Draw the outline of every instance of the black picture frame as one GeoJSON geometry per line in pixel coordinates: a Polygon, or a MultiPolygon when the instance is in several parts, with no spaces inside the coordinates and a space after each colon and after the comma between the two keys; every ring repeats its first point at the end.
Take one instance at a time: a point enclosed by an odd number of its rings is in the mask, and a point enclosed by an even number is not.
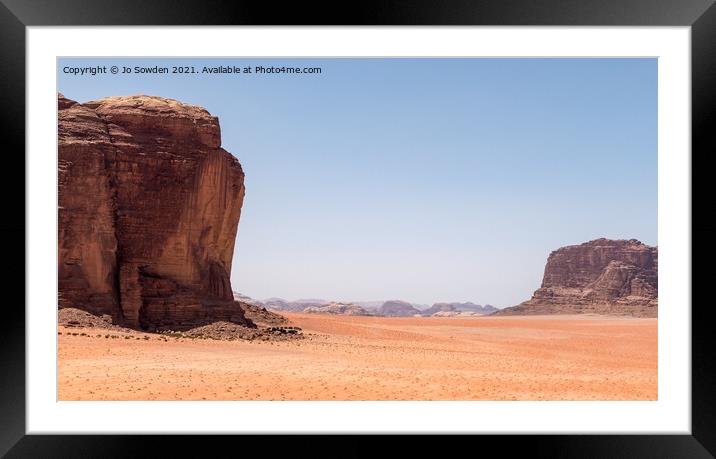
{"type": "MultiPolygon", "coordinates": [[[[0,233],[5,262],[2,267],[5,292],[14,292],[16,301],[6,301],[0,321],[0,426],[0,454],[9,457],[85,457],[202,456],[214,451],[242,452],[242,445],[258,446],[272,452],[303,453],[313,456],[336,456],[337,452],[331,444],[341,444],[340,456],[374,454],[374,449],[360,436],[337,436],[321,440],[321,448],[309,437],[283,436],[252,438],[228,436],[26,435],[25,376],[25,297],[18,287],[33,273],[24,270],[25,226],[25,201],[19,199],[19,190],[24,190],[25,102],[25,32],[27,26],[140,25],[358,25],[603,26],[690,26],[692,35],[692,247],[699,247],[692,251],[692,435],[521,435],[506,437],[502,435],[465,436],[442,447],[444,452],[460,447],[464,451],[489,451],[496,447],[501,456],[528,454],[532,457],[708,458],[716,456],[716,381],[712,306],[708,301],[696,302],[697,293],[703,293],[716,274],[714,267],[716,224],[706,206],[714,201],[706,176],[710,173],[707,160],[716,150],[716,7],[713,0],[604,0],[593,2],[585,0],[397,1],[332,2],[332,6],[299,2],[279,6],[266,2],[191,0],[116,1],[105,0],[0,0],[0,70],[5,177],[0,183],[4,200],[0,233]]],[[[424,451],[432,436],[415,436],[401,443],[402,456],[424,451]]]]}

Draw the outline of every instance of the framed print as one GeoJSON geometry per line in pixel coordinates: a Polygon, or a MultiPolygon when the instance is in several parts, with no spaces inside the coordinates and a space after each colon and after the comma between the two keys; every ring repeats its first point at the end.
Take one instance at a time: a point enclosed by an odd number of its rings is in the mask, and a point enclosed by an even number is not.
{"type": "MultiPolygon", "coordinates": [[[[423,449],[424,434],[479,434],[487,442],[513,452],[540,450],[544,456],[712,457],[716,449],[709,307],[694,294],[708,286],[712,223],[696,204],[710,202],[704,161],[713,146],[716,11],[711,2],[609,2],[596,6],[567,1],[541,5],[517,0],[505,3],[363,4],[349,16],[310,8],[268,11],[249,3],[221,3],[210,11],[197,4],[150,3],[2,2],[6,137],[26,154],[7,170],[26,170],[25,201],[15,198],[21,185],[6,180],[6,196],[24,218],[12,216],[3,227],[7,241],[25,240],[25,311],[9,307],[4,325],[3,450],[11,457],[59,455],[122,456],[155,455],[171,443],[186,455],[199,455],[206,440],[231,446],[232,434],[421,434],[412,445],[423,449]]],[[[19,283],[22,269],[7,263],[8,286],[19,283]]],[[[368,455],[360,436],[339,440],[368,455]]],[[[304,441],[282,436],[284,447],[304,441]]]]}

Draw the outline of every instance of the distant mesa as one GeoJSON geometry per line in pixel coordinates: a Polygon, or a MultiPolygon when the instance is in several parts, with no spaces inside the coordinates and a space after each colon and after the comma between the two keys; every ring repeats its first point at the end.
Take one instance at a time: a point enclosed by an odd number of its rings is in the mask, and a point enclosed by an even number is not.
{"type": "Polygon", "coordinates": [[[320,306],[313,306],[305,308],[303,312],[307,313],[326,314],[340,315],[359,316],[366,316],[371,315],[370,313],[360,306],[352,303],[341,303],[335,302],[320,306]]]}
{"type": "Polygon", "coordinates": [[[351,303],[356,304],[369,311],[376,311],[383,305],[384,301],[385,300],[380,300],[378,301],[354,301],[351,303]]]}
{"type": "Polygon", "coordinates": [[[469,302],[463,303],[435,303],[430,308],[422,310],[420,314],[427,316],[458,316],[481,315],[489,315],[499,310],[491,305],[479,305],[469,302]]]}
{"type": "Polygon", "coordinates": [[[318,307],[326,305],[331,302],[319,299],[313,300],[304,300],[290,301],[280,298],[274,298],[276,297],[262,300],[262,304],[267,308],[276,311],[299,312],[303,312],[306,308],[313,307],[318,307]]]}
{"type": "Polygon", "coordinates": [[[420,310],[422,315],[429,316],[441,312],[457,312],[456,308],[453,304],[449,303],[436,303],[427,309],[420,310]]]}
{"type": "Polygon", "coordinates": [[[327,304],[331,302],[321,299],[299,299],[293,301],[294,303],[315,304],[327,304]]]}
{"type": "Polygon", "coordinates": [[[657,317],[658,305],[658,249],[644,244],[636,239],[624,240],[612,240],[603,238],[581,244],[561,248],[551,253],[548,258],[541,287],[533,295],[531,299],[518,305],[497,311],[494,315],[567,314],[590,313],[647,317],[657,317]]]}
{"type": "Polygon", "coordinates": [[[421,311],[408,302],[397,300],[391,300],[383,303],[383,304],[378,310],[378,315],[389,317],[410,317],[420,315],[421,311]]]}
{"type": "Polygon", "coordinates": [[[322,306],[327,305],[332,302],[320,299],[299,299],[301,300],[296,300],[289,303],[290,307],[298,309],[303,310],[310,307],[318,307],[322,306]]]}

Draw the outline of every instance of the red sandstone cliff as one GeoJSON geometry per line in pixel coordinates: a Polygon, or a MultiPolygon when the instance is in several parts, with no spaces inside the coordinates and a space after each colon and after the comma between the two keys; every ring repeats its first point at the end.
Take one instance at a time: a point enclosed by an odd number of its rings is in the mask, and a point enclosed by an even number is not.
{"type": "Polygon", "coordinates": [[[628,315],[647,317],[656,317],[658,308],[658,248],[648,246],[634,239],[628,240],[597,239],[580,245],[563,247],[551,253],[546,265],[542,284],[530,300],[519,305],[498,311],[495,315],[525,314],[549,314],[594,313],[628,315]]]}
{"type": "Polygon", "coordinates": [[[244,195],[244,174],[237,159],[220,147],[219,120],[202,108],[173,100],[147,96],[111,97],[82,104],[58,96],[59,165],[59,306],[81,308],[94,313],[109,314],[117,321],[126,325],[152,329],[167,326],[191,326],[213,320],[229,320],[247,324],[242,308],[234,302],[229,278],[235,241],[244,195]]]}

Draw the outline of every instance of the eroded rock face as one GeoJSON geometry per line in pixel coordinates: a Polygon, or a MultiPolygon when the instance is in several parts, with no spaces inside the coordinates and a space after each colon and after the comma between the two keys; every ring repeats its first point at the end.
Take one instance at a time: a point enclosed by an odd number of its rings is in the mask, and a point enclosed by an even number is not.
{"type": "Polygon", "coordinates": [[[533,295],[532,299],[516,306],[499,311],[495,314],[540,314],[591,313],[630,315],[645,317],[656,317],[658,308],[658,248],[648,246],[635,239],[621,240],[598,239],[579,245],[563,247],[551,253],[546,264],[542,285],[533,295]]]}
{"type": "Polygon", "coordinates": [[[75,307],[101,314],[109,314],[124,325],[146,328],[193,326],[212,320],[245,321],[243,310],[234,301],[229,277],[235,240],[244,196],[244,174],[237,159],[220,147],[219,120],[202,108],[159,97],[143,96],[111,97],[80,104],[58,95],[59,166],[59,307],[75,307]]]}

